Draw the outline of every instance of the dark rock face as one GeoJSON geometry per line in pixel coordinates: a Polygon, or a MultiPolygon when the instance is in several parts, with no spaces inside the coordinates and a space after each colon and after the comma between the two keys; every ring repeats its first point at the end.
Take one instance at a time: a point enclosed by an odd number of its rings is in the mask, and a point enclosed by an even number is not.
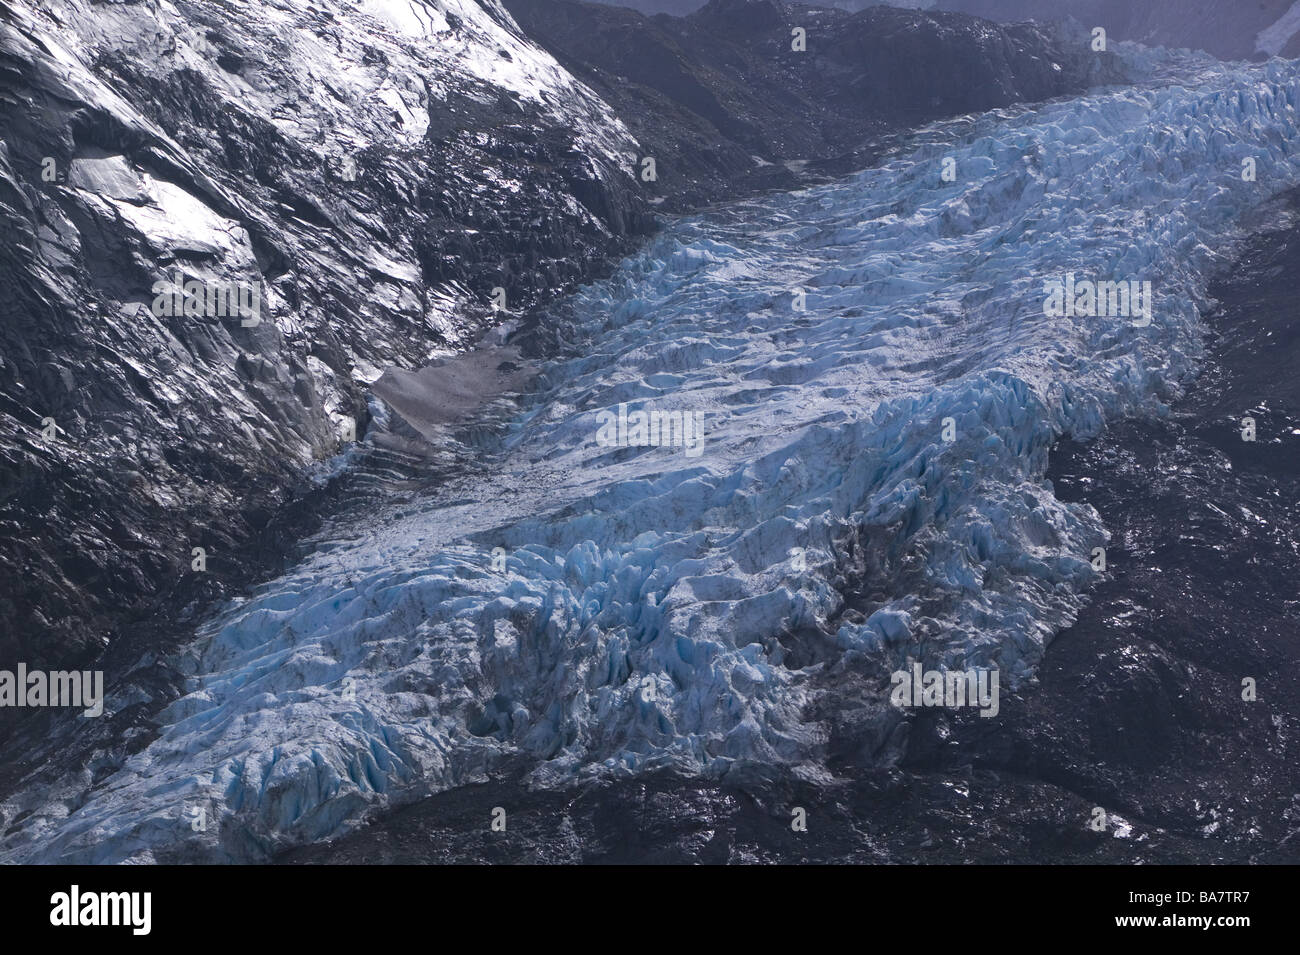
{"type": "Polygon", "coordinates": [[[509,17],[489,2],[427,27],[351,13],[288,11],[255,3],[183,4],[163,14],[146,5],[77,2],[0,5],[0,225],[0,578],[0,663],[50,667],[89,660],[107,644],[130,643],[152,619],[183,617],[266,573],[308,517],[293,509],[310,488],[303,475],[366,430],[368,385],[388,366],[419,367],[435,349],[463,346],[494,321],[490,292],[500,285],[514,313],[562,293],[619,253],[653,222],[622,158],[636,146],[604,104],[519,36],[509,17]],[[155,282],[242,283],[260,298],[259,324],[224,315],[154,315],[155,282]],[[207,573],[192,571],[194,547],[204,547],[207,573]]]}
{"type": "Polygon", "coordinates": [[[1153,45],[1199,49],[1226,59],[1264,58],[1260,51],[1261,33],[1266,46],[1278,47],[1270,51],[1291,58],[1300,55],[1300,29],[1291,34],[1279,32],[1274,43],[1268,29],[1281,21],[1293,4],[1293,0],[1255,0],[1249,3],[1225,3],[1220,0],[936,0],[935,9],[959,11],[1004,22],[1035,20],[1043,22],[1071,17],[1087,28],[1104,27],[1112,40],[1131,40],[1153,45]]]}
{"type": "Polygon", "coordinates": [[[679,17],[688,15],[703,6],[703,0],[595,0],[595,2],[608,3],[609,5],[636,10],[648,16],[659,14],[679,17]]]}
{"type": "MultiPolygon", "coordinates": [[[[1223,0],[886,0],[890,7],[966,13],[1003,23],[1031,21],[1050,23],[1073,20],[1086,31],[1096,26],[1105,27],[1111,40],[1132,40],[1155,46],[1200,49],[1225,59],[1261,59],[1270,54],[1293,58],[1300,56],[1300,22],[1292,24],[1286,18],[1294,0],[1255,0],[1249,3],[1228,3],[1223,0]]],[[[687,16],[705,5],[699,0],[597,0],[651,15],[687,16]]],[[[821,5],[856,11],[882,6],[882,0],[829,0],[821,5]]]]}
{"type": "Polygon", "coordinates": [[[645,16],[631,10],[568,0],[505,0],[523,29],[615,108],[659,168],[656,189],[667,209],[685,208],[713,198],[763,187],[790,187],[817,174],[836,175],[868,164],[874,137],[938,118],[1079,92],[1092,85],[1123,80],[1121,69],[1112,54],[1094,54],[1083,43],[1069,46],[1048,30],[1027,24],[1003,27],[962,15],[921,13],[878,6],[858,13],[785,4],[776,0],[714,0],[689,17],[645,16]],[[792,50],[794,28],[806,30],[806,51],[792,50]]]}

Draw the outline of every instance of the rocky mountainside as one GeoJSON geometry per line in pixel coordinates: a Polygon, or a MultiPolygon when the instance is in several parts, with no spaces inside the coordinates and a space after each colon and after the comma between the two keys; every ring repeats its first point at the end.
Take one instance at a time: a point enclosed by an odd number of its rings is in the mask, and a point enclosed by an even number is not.
{"type": "MultiPolygon", "coordinates": [[[[1086,27],[1103,26],[1112,38],[1173,47],[1200,49],[1220,57],[1232,59],[1260,59],[1272,54],[1293,58],[1300,54],[1300,4],[1293,0],[1255,0],[1249,3],[1229,3],[1222,0],[827,0],[821,5],[856,11],[886,5],[897,8],[963,12],[1006,24],[1031,20],[1048,24],[1073,18],[1086,27]]],[[[601,0],[649,14],[685,16],[703,7],[701,0],[601,0]]]]}
{"type": "Polygon", "coordinates": [[[636,11],[570,0],[504,0],[522,28],[614,107],[659,166],[675,172],[660,178],[665,208],[679,208],[762,184],[792,186],[805,174],[841,174],[867,164],[870,148],[882,134],[937,118],[1080,92],[1093,84],[1122,81],[1122,71],[1112,54],[1094,54],[1084,42],[1066,43],[1050,30],[1026,24],[1003,27],[958,14],[929,14],[878,6],[855,14],[770,0],[714,0],[686,18],[645,17],[636,11]],[[795,29],[802,29],[805,49],[796,51],[795,29]]]}
{"type": "Polygon", "coordinates": [[[936,0],[935,9],[960,11],[1004,22],[1034,19],[1043,22],[1073,17],[1088,28],[1104,26],[1110,38],[1171,47],[1201,49],[1224,59],[1261,59],[1273,54],[1293,58],[1300,54],[1300,4],[1292,0],[1254,0],[1248,3],[1226,3],[1221,0],[936,0]]]}
{"type": "Polygon", "coordinates": [[[0,273],[0,493],[0,661],[52,666],[91,656],[153,621],[238,589],[278,542],[272,527],[307,471],[339,453],[366,430],[370,386],[387,366],[418,367],[440,350],[464,346],[493,320],[492,289],[503,288],[512,313],[565,291],[651,226],[627,157],[636,144],[610,108],[528,40],[494,0],[378,0],[327,5],[306,0],[105,4],[81,0],[5,3],[0,1],[0,273]],[[257,317],[173,313],[156,299],[172,282],[240,286],[259,306],[257,317]],[[195,572],[195,547],[203,547],[206,572],[195,572]]]}

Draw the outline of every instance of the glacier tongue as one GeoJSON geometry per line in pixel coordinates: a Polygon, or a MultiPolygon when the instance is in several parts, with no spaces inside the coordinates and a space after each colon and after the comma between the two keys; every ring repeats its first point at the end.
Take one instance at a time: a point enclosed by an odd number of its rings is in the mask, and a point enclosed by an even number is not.
{"type": "Polygon", "coordinates": [[[1094,574],[1088,557],[1107,537],[1092,509],[1059,503],[1043,478],[1050,444],[1063,433],[1090,438],[1112,417],[1153,412],[1196,367],[1205,274],[1218,262],[1241,212],[1300,179],[1296,64],[1237,67],[1182,60],[1180,83],[1117,91],[933,125],[892,161],[832,186],[745,202],[676,224],[610,277],[566,303],[579,356],[551,363],[502,440],[463,449],[468,467],[429,499],[323,534],[311,558],[208,623],[189,652],[190,692],[162,713],[162,735],[90,791],[47,793],[4,811],[33,810],[4,844],[3,860],[113,861],[187,857],[257,859],[287,845],[337,836],[380,808],[480,778],[505,754],[534,757],[538,784],[667,765],[718,776],[748,762],[777,763],[820,775],[827,730],[808,714],[836,671],[877,673],[879,740],[903,717],[885,702],[889,673],[913,658],[930,666],[998,666],[1005,687],[1032,672],[1052,634],[1071,621],[1094,574]],[[1156,306],[1148,328],[1124,317],[1047,317],[1042,282],[1071,272],[1083,278],[1151,280],[1156,306]],[[603,447],[597,432],[618,409],[704,412],[704,449],[603,447]],[[204,806],[212,822],[199,833],[184,820],[188,807],[204,806]],[[940,178],[943,158],[956,159],[956,182],[940,178]],[[1257,181],[1241,178],[1245,158],[1256,160],[1257,181]]]}

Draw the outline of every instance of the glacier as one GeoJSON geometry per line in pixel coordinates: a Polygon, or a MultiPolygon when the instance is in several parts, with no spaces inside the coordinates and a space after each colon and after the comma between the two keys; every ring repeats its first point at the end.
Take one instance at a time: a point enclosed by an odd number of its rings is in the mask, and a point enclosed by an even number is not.
{"type": "Polygon", "coordinates": [[[1253,67],[1126,45],[1123,53],[1147,73],[1142,85],[947,121],[921,129],[875,167],[828,186],[738,202],[671,224],[606,280],[585,287],[550,315],[567,348],[546,365],[501,428],[459,428],[442,439],[459,466],[434,492],[323,528],[303,563],[207,620],[175,664],[188,675],[187,693],[162,712],[159,736],[108,774],[66,779],[11,796],[2,862],[263,861],[285,847],[339,836],[392,806],[484,778],[507,757],[527,756],[536,787],[667,767],[722,779],[773,763],[811,780],[825,777],[826,729],[818,714],[848,673],[872,694],[871,748],[884,763],[898,756],[908,715],[888,706],[889,673],[914,661],[931,668],[998,668],[1005,688],[1031,678],[1054,634],[1070,624],[1098,575],[1089,559],[1108,533],[1091,507],[1058,501],[1044,476],[1051,446],[1064,435],[1086,441],[1120,416],[1157,415],[1198,368],[1207,276],[1228,258],[1241,214],[1300,180],[1297,63],[1275,60],[1253,67]],[[1042,282],[1067,273],[1153,283],[1155,319],[1145,328],[1122,316],[1046,316],[1042,282]],[[705,415],[703,454],[672,446],[608,447],[597,441],[599,418],[619,407],[705,415]],[[195,806],[208,813],[203,830],[189,824],[195,806]],[[956,181],[942,179],[943,159],[955,160],[956,181]]]}

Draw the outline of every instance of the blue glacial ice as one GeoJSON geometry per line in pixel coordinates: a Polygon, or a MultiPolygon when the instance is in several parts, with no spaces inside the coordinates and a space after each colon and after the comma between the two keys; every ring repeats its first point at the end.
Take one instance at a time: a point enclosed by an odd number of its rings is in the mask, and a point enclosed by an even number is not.
{"type": "Polygon", "coordinates": [[[338,836],[385,808],[482,778],[506,755],[530,756],[535,786],[667,766],[719,778],[755,762],[823,776],[827,732],[814,707],[838,673],[872,674],[881,742],[904,717],[887,705],[888,674],[913,659],[934,667],[999,667],[1004,689],[1028,676],[1096,578],[1088,558],[1108,537],[1093,509],[1057,501],[1044,477],[1049,449],[1062,434],[1088,440],[1118,416],[1156,414],[1197,367],[1207,274],[1226,260],[1241,213],[1300,180],[1297,63],[1231,66],[1130,48],[1158,82],[932,125],[880,166],[826,187],[746,201],[674,224],[607,280],[583,289],[560,310],[577,356],[548,364],[502,437],[460,446],[466,466],[428,498],[325,531],[304,563],[208,621],[178,662],[190,676],[188,693],[162,713],[162,734],[109,777],[14,796],[4,815],[32,810],[0,850],[3,861],[147,861],[184,850],[197,859],[261,859],[281,847],[338,836]],[[1156,304],[1148,328],[1124,317],[1047,317],[1042,281],[1072,271],[1082,278],[1151,280],[1156,304]],[[704,412],[704,453],[690,457],[679,447],[608,448],[596,442],[600,411],[637,408],[704,412]],[[212,821],[203,833],[184,822],[186,807],[203,805],[212,821]],[[940,178],[943,157],[956,159],[956,182],[940,178]],[[1256,160],[1256,182],[1241,178],[1245,158],[1256,160]]]}

